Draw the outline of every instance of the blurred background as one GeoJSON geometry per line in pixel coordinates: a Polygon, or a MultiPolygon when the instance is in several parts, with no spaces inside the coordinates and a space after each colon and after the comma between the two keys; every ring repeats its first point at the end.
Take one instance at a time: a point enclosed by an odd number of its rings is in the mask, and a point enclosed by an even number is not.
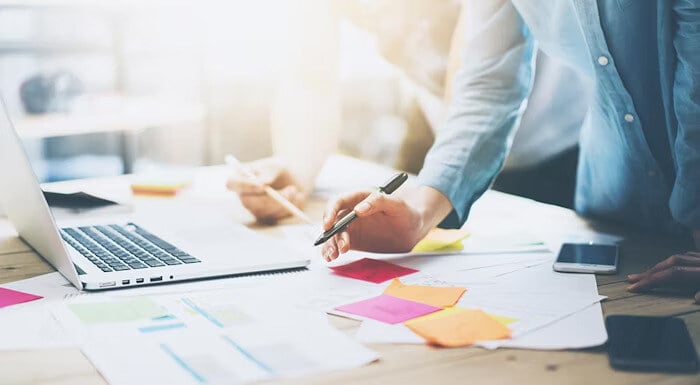
{"type": "Polygon", "coordinates": [[[452,37],[459,14],[459,0],[332,1],[328,0],[129,1],[107,0],[0,0],[0,92],[42,182],[145,171],[154,169],[222,163],[224,154],[232,153],[244,161],[267,156],[291,141],[303,142],[306,153],[331,146],[341,152],[417,173],[433,137],[432,128],[442,120],[444,86],[452,37]]]}

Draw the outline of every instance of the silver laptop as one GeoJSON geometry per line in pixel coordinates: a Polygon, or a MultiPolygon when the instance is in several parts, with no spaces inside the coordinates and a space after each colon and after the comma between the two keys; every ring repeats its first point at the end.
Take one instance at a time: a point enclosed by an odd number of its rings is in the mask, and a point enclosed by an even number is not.
{"type": "Polygon", "coordinates": [[[160,221],[154,228],[127,221],[111,223],[109,218],[102,218],[96,223],[73,221],[69,227],[58,228],[26,154],[8,116],[4,102],[0,96],[0,204],[22,239],[79,289],[102,290],[216,277],[248,274],[302,268],[309,264],[309,259],[294,253],[290,248],[235,223],[230,226],[209,229],[198,225],[190,231],[169,231],[166,221],[160,221]]]}

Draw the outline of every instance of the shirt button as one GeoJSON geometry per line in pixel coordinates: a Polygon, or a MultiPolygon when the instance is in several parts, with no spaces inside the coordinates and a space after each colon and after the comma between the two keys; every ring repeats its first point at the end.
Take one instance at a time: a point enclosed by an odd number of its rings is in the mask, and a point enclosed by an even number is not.
{"type": "Polygon", "coordinates": [[[609,59],[605,56],[599,56],[597,60],[598,64],[602,66],[605,66],[609,64],[609,59]]]}
{"type": "Polygon", "coordinates": [[[633,115],[628,113],[624,115],[624,120],[629,123],[634,122],[635,119],[633,115]]]}

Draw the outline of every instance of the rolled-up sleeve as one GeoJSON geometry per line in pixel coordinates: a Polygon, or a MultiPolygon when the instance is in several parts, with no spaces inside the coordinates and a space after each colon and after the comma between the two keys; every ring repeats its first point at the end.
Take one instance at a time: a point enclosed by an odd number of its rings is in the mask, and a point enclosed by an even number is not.
{"type": "Polygon", "coordinates": [[[676,169],[676,177],[669,204],[674,219],[692,229],[700,229],[700,0],[676,0],[673,9],[676,22],[676,32],[674,38],[674,46],[677,57],[677,63],[674,82],[673,100],[677,121],[677,135],[673,144],[676,169]]]}
{"type": "Polygon", "coordinates": [[[534,42],[524,22],[509,0],[470,0],[463,3],[464,49],[461,66],[454,79],[452,97],[447,120],[436,132],[436,140],[427,156],[419,176],[420,183],[435,188],[447,196],[455,210],[441,223],[441,227],[459,227],[465,222],[472,204],[490,185],[502,166],[531,87],[534,55],[534,42]]]}

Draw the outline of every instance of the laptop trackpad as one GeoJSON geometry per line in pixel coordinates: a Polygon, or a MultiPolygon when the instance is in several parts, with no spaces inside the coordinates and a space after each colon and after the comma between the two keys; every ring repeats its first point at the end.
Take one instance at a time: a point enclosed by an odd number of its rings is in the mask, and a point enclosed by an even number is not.
{"type": "Polygon", "coordinates": [[[224,224],[192,224],[185,226],[169,225],[167,229],[162,232],[163,238],[207,263],[245,265],[255,266],[298,259],[282,246],[282,242],[270,237],[259,234],[238,223],[228,223],[224,224]]]}

